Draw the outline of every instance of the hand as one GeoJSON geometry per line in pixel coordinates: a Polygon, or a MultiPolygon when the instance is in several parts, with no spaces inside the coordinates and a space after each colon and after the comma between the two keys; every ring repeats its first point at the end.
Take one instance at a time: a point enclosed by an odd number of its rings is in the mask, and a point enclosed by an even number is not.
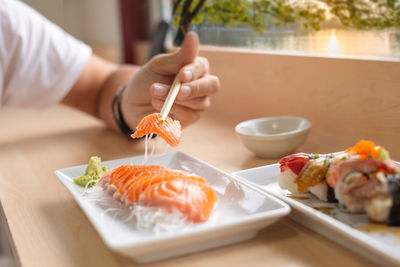
{"type": "Polygon", "coordinates": [[[199,119],[200,113],[210,106],[210,95],[218,91],[220,86],[218,77],[209,74],[209,64],[207,59],[202,57],[198,57],[199,43],[197,35],[193,32],[187,33],[187,35],[180,50],[174,53],[157,55],[135,73],[123,94],[122,99],[122,111],[127,122],[133,130],[143,117],[151,113],[160,111],[167,96],[171,85],[175,76],[179,73],[182,87],[169,114],[172,118],[180,121],[182,127],[186,127],[199,119]]]}

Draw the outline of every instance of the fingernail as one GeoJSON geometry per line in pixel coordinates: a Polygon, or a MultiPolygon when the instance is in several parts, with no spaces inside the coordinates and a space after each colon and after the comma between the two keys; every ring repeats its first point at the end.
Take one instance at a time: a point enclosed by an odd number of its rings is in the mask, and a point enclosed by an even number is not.
{"type": "Polygon", "coordinates": [[[160,84],[154,84],[154,92],[155,96],[164,96],[166,95],[168,91],[168,87],[164,85],[160,84]]]}
{"type": "Polygon", "coordinates": [[[191,81],[193,76],[192,71],[188,70],[185,70],[184,73],[185,76],[187,81],[191,81]]]}
{"type": "Polygon", "coordinates": [[[189,86],[182,86],[182,88],[180,90],[180,96],[183,97],[188,97],[190,95],[190,91],[191,91],[189,86]]]}

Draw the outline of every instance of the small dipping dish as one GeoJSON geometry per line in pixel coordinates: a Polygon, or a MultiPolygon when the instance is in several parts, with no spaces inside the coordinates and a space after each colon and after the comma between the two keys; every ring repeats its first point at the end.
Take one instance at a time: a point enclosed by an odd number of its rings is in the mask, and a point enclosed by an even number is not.
{"type": "Polygon", "coordinates": [[[247,148],[258,156],[264,158],[278,158],[292,153],[300,146],[304,143],[311,128],[311,123],[307,120],[301,117],[283,116],[277,117],[268,117],[249,120],[240,123],[234,128],[243,143],[247,148]]]}

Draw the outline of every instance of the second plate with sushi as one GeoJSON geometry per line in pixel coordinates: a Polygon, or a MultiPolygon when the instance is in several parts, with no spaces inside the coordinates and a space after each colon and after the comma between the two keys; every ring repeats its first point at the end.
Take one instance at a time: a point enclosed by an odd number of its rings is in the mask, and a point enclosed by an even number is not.
{"type": "Polygon", "coordinates": [[[233,173],[239,179],[259,188],[265,192],[270,194],[286,202],[293,208],[290,217],[296,221],[359,254],[381,265],[396,266],[400,264],[400,231],[400,227],[394,227],[382,224],[377,224],[370,221],[367,214],[352,214],[344,212],[340,209],[337,203],[329,203],[321,200],[309,193],[303,194],[292,194],[287,190],[280,187],[277,182],[280,171],[280,164],[274,164],[266,166],[244,170],[233,173]]]}

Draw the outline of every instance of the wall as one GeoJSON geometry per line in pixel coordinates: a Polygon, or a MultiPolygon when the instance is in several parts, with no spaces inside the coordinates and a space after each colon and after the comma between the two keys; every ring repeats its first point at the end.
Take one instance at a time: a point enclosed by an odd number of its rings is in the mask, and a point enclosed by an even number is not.
{"type": "Polygon", "coordinates": [[[121,32],[120,21],[119,4],[118,0],[23,0],[29,5],[41,13],[50,20],[77,38],[82,40],[92,46],[95,53],[100,54],[110,60],[119,62],[121,59],[121,32]]]}
{"type": "MultiPolygon", "coordinates": [[[[313,123],[311,134],[321,139],[319,143],[330,142],[344,149],[360,139],[370,139],[388,148],[394,158],[400,159],[400,143],[399,139],[400,125],[400,61],[387,61],[315,57],[272,54],[260,52],[251,52],[247,50],[203,47],[201,54],[209,59],[212,73],[218,75],[221,81],[221,91],[212,98],[213,109],[230,115],[236,118],[238,122],[245,119],[268,116],[289,115],[303,116],[313,123]],[[333,132],[335,138],[326,139],[325,136],[331,136],[333,132]]],[[[311,149],[315,152],[326,153],[330,151],[320,151],[322,146],[317,145],[311,149]]]]}

